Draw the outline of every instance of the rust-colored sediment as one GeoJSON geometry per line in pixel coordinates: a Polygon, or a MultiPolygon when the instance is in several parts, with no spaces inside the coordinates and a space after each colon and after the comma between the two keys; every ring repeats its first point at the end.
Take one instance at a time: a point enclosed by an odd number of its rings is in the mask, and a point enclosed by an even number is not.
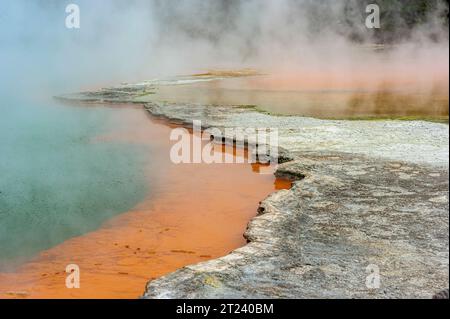
{"type": "Polygon", "coordinates": [[[148,159],[149,164],[161,163],[160,174],[163,178],[152,181],[150,171],[156,169],[150,165],[146,171],[152,191],[148,198],[133,209],[110,220],[98,230],[66,241],[59,245],[41,253],[31,261],[23,265],[13,273],[0,273],[0,298],[137,298],[143,292],[147,281],[173,271],[183,266],[222,256],[245,244],[243,234],[250,219],[255,216],[258,202],[276,189],[291,187],[289,182],[275,179],[273,175],[257,175],[258,166],[247,164],[216,164],[174,165],[169,162],[169,150],[171,146],[169,139],[170,127],[147,117],[142,110],[128,109],[120,117],[125,123],[115,134],[97,138],[92,142],[103,143],[120,141],[143,144],[151,143],[153,150],[148,159]],[[66,276],[65,269],[68,264],[77,264],[81,271],[81,289],[67,289],[65,285],[66,276]]]}

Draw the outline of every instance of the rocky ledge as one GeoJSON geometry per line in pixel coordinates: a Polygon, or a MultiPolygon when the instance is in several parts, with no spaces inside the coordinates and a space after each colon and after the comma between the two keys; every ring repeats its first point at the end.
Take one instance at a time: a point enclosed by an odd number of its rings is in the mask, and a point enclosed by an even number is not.
{"type": "Polygon", "coordinates": [[[261,202],[257,217],[251,221],[245,234],[249,244],[222,258],[187,267],[149,283],[144,296],[148,298],[429,298],[448,285],[448,175],[442,171],[399,162],[395,163],[344,154],[298,155],[294,161],[280,165],[277,173],[285,177],[305,175],[303,179],[296,182],[291,190],[279,191],[261,202]],[[379,287],[374,279],[379,272],[379,287]]]}
{"type": "MultiPolygon", "coordinates": [[[[248,244],[221,258],[186,267],[148,283],[143,298],[429,298],[448,287],[449,264],[448,125],[422,122],[380,121],[326,121],[297,117],[280,117],[263,114],[243,107],[229,106],[180,105],[142,99],[143,88],[134,90],[107,91],[108,102],[125,102],[143,103],[152,114],[165,117],[183,125],[190,125],[193,119],[201,120],[205,127],[213,126],[270,127],[279,129],[279,144],[286,152],[283,157],[291,160],[278,166],[276,175],[295,180],[292,189],[275,192],[260,203],[257,217],[251,221],[245,234],[248,244]]],[[[90,102],[105,102],[101,92],[87,95],[82,94],[64,99],[86,99],[90,102]]]]}

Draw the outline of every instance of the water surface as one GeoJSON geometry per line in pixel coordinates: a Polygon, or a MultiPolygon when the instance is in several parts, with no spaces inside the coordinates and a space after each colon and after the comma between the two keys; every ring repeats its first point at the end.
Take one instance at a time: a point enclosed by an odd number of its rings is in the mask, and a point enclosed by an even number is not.
{"type": "MultiPolygon", "coordinates": [[[[9,273],[0,273],[0,297],[13,298],[136,298],[143,294],[146,282],[187,265],[223,256],[246,243],[243,234],[250,219],[256,215],[259,202],[275,190],[290,187],[290,182],[276,179],[273,174],[258,174],[259,164],[172,164],[169,158],[171,144],[169,137],[172,127],[169,123],[152,120],[144,110],[116,107],[122,124],[114,125],[115,129],[95,138],[96,143],[124,143],[137,146],[141,149],[151,148],[146,154],[146,165],[135,167],[146,180],[149,190],[144,199],[127,212],[107,220],[98,230],[70,239],[38,254],[35,258],[9,273]],[[75,263],[81,268],[81,289],[67,289],[65,285],[65,266],[75,263]],[[154,175],[162,177],[155,182],[154,175]]],[[[246,151],[230,150],[238,156],[246,156],[246,151]]],[[[223,153],[222,147],[218,146],[216,150],[223,153]]],[[[85,108],[96,113],[97,109],[85,108]]]]}
{"type": "Polygon", "coordinates": [[[194,103],[212,105],[226,105],[241,106],[277,115],[293,115],[324,118],[337,118],[342,119],[368,117],[423,117],[448,118],[448,105],[449,99],[448,84],[437,85],[433,88],[422,89],[410,84],[400,83],[386,83],[380,86],[359,86],[352,83],[340,86],[331,84],[322,79],[319,83],[309,82],[307,76],[299,82],[280,76],[263,76],[259,76],[223,79],[173,86],[161,86],[156,89],[154,94],[149,95],[147,99],[179,103],[194,103]]]}
{"type": "Polygon", "coordinates": [[[69,238],[80,235],[97,228],[106,220],[131,208],[150,191],[151,185],[145,181],[140,172],[144,164],[143,149],[135,145],[113,141],[97,142],[96,137],[115,129],[120,123],[121,110],[105,108],[80,108],[60,105],[51,100],[29,102],[22,99],[2,99],[0,123],[0,270],[12,269],[24,261],[34,257],[38,252],[54,246],[69,238]]]}

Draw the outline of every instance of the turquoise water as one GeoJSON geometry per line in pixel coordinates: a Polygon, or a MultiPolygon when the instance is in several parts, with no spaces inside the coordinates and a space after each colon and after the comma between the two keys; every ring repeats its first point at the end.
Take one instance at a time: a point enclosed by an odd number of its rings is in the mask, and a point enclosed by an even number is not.
{"type": "Polygon", "coordinates": [[[5,270],[35,256],[40,251],[54,246],[67,239],[96,229],[106,220],[133,207],[150,191],[142,173],[145,158],[142,146],[115,142],[92,143],[94,137],[113,131],[109,119],[115,116],[120,116],[120,110],[104,108],[88,108],[59,105],[52,101],[37,103],[2,99],[0,108],[0,270],[5,270]]]}
{"type": "MultiPolygon", "coordinates": [[[[48,96],[78,91],[84,88],[127,79],[127,75],[134,78],[136,71],[142,68],[141,62],[131,63],[143,52],[126,44],[143,42],[130,40],[129,34],[119,37],[97,19],[102,17],[104,6],[91,5],[92,1],[82,1],[81,6],[86,14],[83,19],[83,27],[77,30],[67,29],[64,25],[66,3],[50,1],[0,1],[0,272],[35,256],[40,251],[54,246],[69,238],[97,229],[104,221],[133,207],[152,191],[142,173],[143,167],[152,151],[142,144],[129,144],[112,141],[92,142],[95,137],[115,130],[113,124],[120,123],[122,111],[117,109],[61,106],[48,96]],[[103,29],[107,31],[104,37],[98,34],[103,29]]],[[[129,20],[125,15],[121,22],[129,25],[129,20]]],[[[155,185],[154,176],[151,185],[155,185]]]]}

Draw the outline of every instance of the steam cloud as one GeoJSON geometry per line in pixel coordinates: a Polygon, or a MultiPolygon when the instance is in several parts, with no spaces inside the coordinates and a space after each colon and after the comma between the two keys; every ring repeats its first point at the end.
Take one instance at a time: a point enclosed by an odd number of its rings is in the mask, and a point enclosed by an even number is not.
{"type": "Polygon", "coordinates": [[[69,30],[64,27],[66,3],[54,0],[40,1],[21,0],[17,1],[3,1],[0,5],[0,62],[2,69],[0,86],[10,92],[24,86],[44,94],[54,94],[64,90],[73,90],[129,81],[136,81],[156,76],[182,74],[213,68],[228,68],[251,67],[280,76],[270,84],[282,89],[339,88],[370,88],[389,87],[395,84],[432,92],[442,91],[448,95],[448,3],[441,1],[428,1],[427,11],[414,21],[400,10],[402,6],[411,6],[414,1],[298,0],[219,0],[121,1],[115,0],[98,2],[82,0],[71,1],[81,7],[81,30],[69,30]],[[379,3],[382,13],[381,30],[368,30],[365,25],[365,5],[372,2],[379,3]],[[372,44],[385,44],[385,50],[373,50],[372,44]]]}

